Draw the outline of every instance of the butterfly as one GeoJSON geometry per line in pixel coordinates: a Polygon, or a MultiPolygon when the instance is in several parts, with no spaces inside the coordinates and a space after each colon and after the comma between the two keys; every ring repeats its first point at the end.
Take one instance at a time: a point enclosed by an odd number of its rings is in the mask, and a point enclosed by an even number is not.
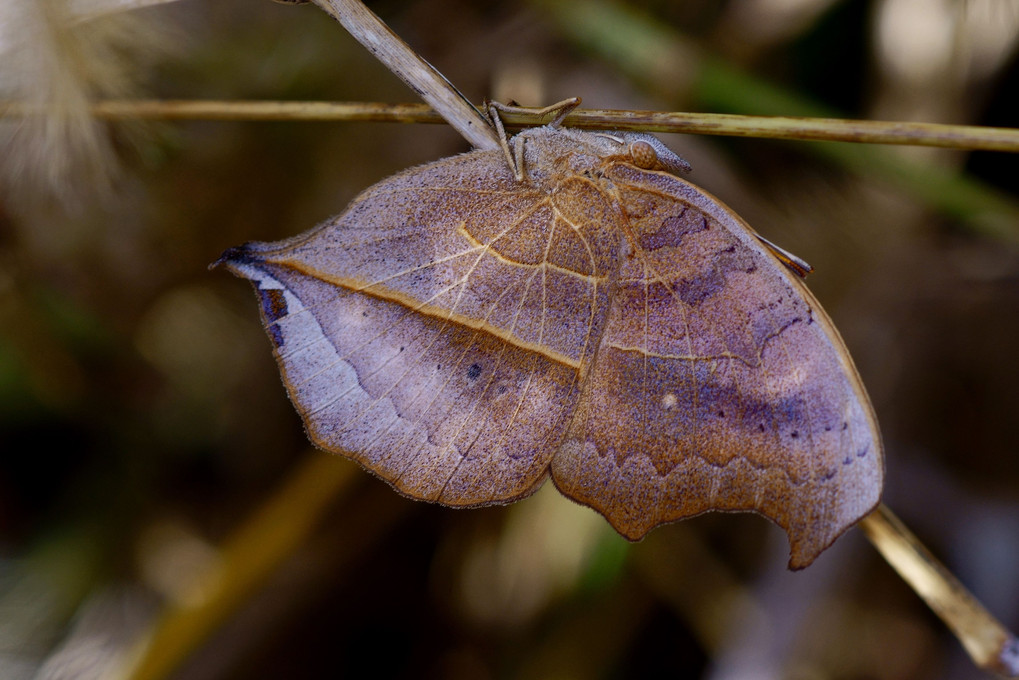
{"type": "Polygon", "coordinates": [[[636,541],[657,525],[711,511],[754,511],[776,522],[790,537],[790,568],[802,568],[879,503],[883,480],[883,453],[875,415],[851,358],[829,318],[800,279],[805,265],[764,240],[719,200],[681,177],[690,167],[656,138],[642,133],[580,131],[553,125],[523,131],[495,150],[476,150],[406,170],[363,191],[342,214],[301,235],[279,242],[252,242],[226,251],[216,263],[253,283],[285,385],[312,441],[320,448],[351,458],[409,497],[460,507],[509,503],[533,493],[550,476],[562,494],[601,513],[621,535],[636,541]]]}

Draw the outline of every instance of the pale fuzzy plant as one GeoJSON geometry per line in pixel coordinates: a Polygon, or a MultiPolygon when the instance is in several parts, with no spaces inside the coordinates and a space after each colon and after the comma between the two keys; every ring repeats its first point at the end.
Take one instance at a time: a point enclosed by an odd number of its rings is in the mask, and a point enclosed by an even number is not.
{"type": "Polygon", "coordinates": [[[170,44],[166,25],[157,25],[133,9],[171,0],[0,0],[0,102],[23,108],[28,115],[0,119],[0,191],[10,206],[25,206],[35,201],[56,199],[66,206],[74,206],[87,197],[108,194],[117,173],[115,145],[108,126],[90,115],[90,103],[99,98],[137,96],[146,68],[157,56],[165,54],[170,44]]]}

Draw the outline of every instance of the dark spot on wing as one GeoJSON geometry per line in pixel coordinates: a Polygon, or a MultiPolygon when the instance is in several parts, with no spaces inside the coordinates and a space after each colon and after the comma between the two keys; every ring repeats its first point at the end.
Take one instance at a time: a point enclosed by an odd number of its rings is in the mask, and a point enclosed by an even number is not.
{"type": "Polygon", "coordinates": [[[641,233],[639,240],[639,246],[646,251],[653,251],[665,247],[679,247],[682,240],[686,235],[706,230],[710,227],[704,215],[698,211],[692,211],[685,208],[679,214],[667,216],[663,219],[658,229],[653,233],[641,233]]]}
{"type": "Polygon", "coordinates": [[[258,292],[267,331],[274,345],[278,349],[282,347],[284,343],[283,333],[276,322],[288,314],[286,299],[282,289],[264,289],[258,288],[258,292]]]}
{"type": "Polygon", "coordinates": [[[267,331],[274,345],[278,349],[284,345],[284,338],[281,330],[277,324],[274,323],[267,326],[267,331]]]}
{"type": "Polygon", "coordinates": [[[674,289],[678,297],[688,305],[695,306],[724,289],[725,285],[725,279],[718,269],[712,267],[706,270],[704,274],[688,279],[677,281],[674,285],[674,289]]]}
{"type": "Polygon", "coordinates": [[[477,379],[480,375],[482,371],[482,367],[476,363],[470,366],[467,370],[467,375],[468,379],[473,380],[477,379]]]}
{"type": "Polygon", "coordinates": [[[282,290],[278,289],[260,289],[258,291],[263,312],[267,324],[273,323],[288,313],[286,298],[282,290]]]}
{"type": "Polygon", "coordinates": [[[699,275],[686,279],[677,280],[673,285],[676,295],[688,305],[695,306],[725,290],[727,283],[726,278],[733,272],[752,272],[755,268],[751,254],[740,250],[734,245],[730,245],[716,252],[713,261],[710,266],[705,267],[699,275]]]}
{"type": "Polygon", "coordinates": [[[260,257],[252,253],[251,249],[254,244],[251,241],[240,246],[230,248],[223,252],[219,258],[209,268],[214,268],[224,263],[245,264],[259,266],[264,265],[264,260],[260,257]]]}

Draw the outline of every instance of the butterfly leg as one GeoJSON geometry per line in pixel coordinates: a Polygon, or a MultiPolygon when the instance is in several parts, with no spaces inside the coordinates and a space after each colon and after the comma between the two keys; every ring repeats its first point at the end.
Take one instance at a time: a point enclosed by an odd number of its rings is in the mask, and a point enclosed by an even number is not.
{"type": "Polygon", "coordinates": [[[499,142],[509,166],[518,182],[522,182],[524,178],[523,167],[522,139],[518,137],[514,138],[514,144],[516,148],[511,150],[508,138],[499,112],[520,107],[505,105],[489,100],[486,107],[489,118],[498,135],[499,142]]]}
{"type": "Polygon", "coordinates": [[[813,267],[803,259],[782,248],[771,242],[759,234],[755,235],[785,266],[802,278],[813,272],[813,267]]]}
{"type": "Polygon", "coordinates": [[[539,118],[543,118],[552,113],[556,114],[554,118],[548,124],[550,127],[559,128],[566,116],[579,106],[581,102],[581,98],[577,97],[572,97],[543,108],[538,114],[539,118]]]}
{"type": "Polygon", "coordinates": [[[504,104],[489,100],[486,107],[489,118],[498,135],[501,147],[509,165],[518,181],[522,183],[525,179],[523,163],[523,139],[518,136],[513,138],[514,144],[512,150],[500,114],[505,113],[517,114],[524,113],[535,115],[539,121],[555,113],[555,117],[547,125],[555,128],[559,127],[566,116],[581,103],[580,97],[573,97],[556,103],[532,113],[532,109],[519,106],[514,103],[504,104]]]}
{"type": "Polygon", "coordinates": [[[579,106],[582,100],[578,97],[572,97],[550,105],[536,111],[528,107],[523,107],[513,103],[508,104],[492,101],[487,102],[490,118],[494,111],[503,113],[532,115],[539,121],[543,120],[550,115],[555,114],[554,118],[547,124],[551,127],[559,127],[567,115],[579,106]]]}

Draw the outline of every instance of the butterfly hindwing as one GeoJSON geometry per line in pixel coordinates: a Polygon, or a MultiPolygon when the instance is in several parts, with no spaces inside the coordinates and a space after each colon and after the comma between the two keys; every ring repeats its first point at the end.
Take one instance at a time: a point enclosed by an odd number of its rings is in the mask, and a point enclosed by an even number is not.
{"type": "Polygon", "coordinates": [[[837,333],[806,288],[761,245],[750,229],[714,198],[681,179],[619,163],[606,173],[626,210],[631,249],[623,256],[608,321],[572,429],[552,465],[554,480],[564,493],[601,511],[620,532],[634,540],[661,523],[714,510],[754,510],[772,519],[790,533],[794,567],[806,564],[879,501],[882,470],[880,446],[869,404],[837,333]]]}

